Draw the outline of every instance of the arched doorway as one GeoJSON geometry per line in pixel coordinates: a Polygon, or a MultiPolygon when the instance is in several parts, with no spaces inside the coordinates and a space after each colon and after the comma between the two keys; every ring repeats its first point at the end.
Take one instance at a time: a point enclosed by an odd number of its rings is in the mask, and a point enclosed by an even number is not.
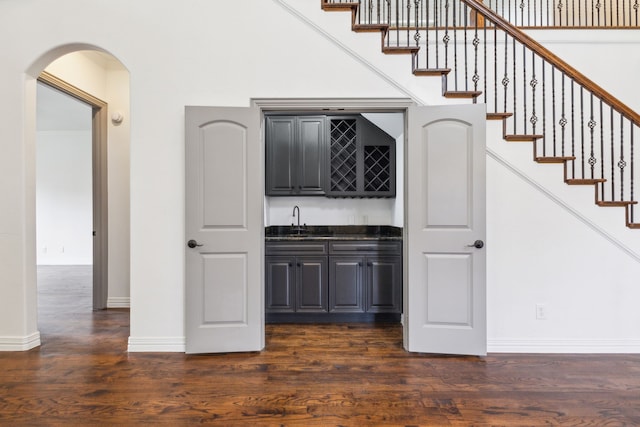
{"type": "MultiPolygon", "coordinates": [[[[110,54],[85,46],[76,50],[68,46],[46,54],[34,65],[28,74],[36,78],[39,85],[44,84],[87,104],[92,109],[92,153],[91,166],[93,170],[92,205],[93,224],[89,233],[93,232],[93,309],[114,308],[129,308],[129,141],[130,137],[129,116],[129,73],[122,63],[110,54]]],[[[38,311],[38,298],[36,292],[30,292],[35,298],[27,303],[29,311],[38,311]]],[[[35,265],[45,246],[39,243],[35,245],[35,265]]],[[[66,252],[64,245],[59,243],[55,248],[58,252],[66,252]]],[[[28,81],[27,97],[30,98],[28,81]]],[[[36,228],[35,222],[28,225],[36,228]]]]}

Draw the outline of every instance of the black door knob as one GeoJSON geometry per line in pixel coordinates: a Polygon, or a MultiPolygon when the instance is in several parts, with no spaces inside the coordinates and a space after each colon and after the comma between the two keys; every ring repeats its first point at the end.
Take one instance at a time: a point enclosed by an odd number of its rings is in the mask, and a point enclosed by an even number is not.
{"type": "Polygon", "coordinates": [[[192,239],[187,242],[187,246],[190,248],[194,248],[203,246],[202,244],[198,244],[196,240],[195,240],[192,239]]]}
{"type": "Polygon", "coordinates": [[[484,242],[481,240],[477,240],[472,244],[466,246],[469,247],[476,247],[474,248],[480,249],[484,247],[484,242]]]}

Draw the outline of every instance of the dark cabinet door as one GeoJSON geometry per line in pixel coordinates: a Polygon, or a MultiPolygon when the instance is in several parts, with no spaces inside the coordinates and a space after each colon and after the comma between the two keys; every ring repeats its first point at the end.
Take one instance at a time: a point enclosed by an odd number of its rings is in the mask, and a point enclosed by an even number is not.
{"type": "Polygon", "coordinates": [[[267,117],[266,123],[266,195],[291,195],[297,188],[297,171],[295,167],[296,155],[296,116],[279,116],[275,117],[267,117]]]}
{"type": "Polygon", "coordinates": [[[296,261],[295,257],[272,256],[268,256],[265,263],[266,279],[266,311],[276,313],[291,312],[295,312],[295,284],[296,274],[295,276],[296,261]]]}
{"type": "Polygon", "coordinates": [[[356,256],[332,256],[330,259],[329,302],[329,312],[361,313],[365,311],[363,287],[363,266],[364,258],[356,256]]]}
{"type": "Polygon", "coordinates": [[[326,153],[325,116],[268,116],[266,120],[266,194],[272,196],[309,195],[324,195],[326,153]]]}
{"type": "Polygon", "coordinates": [[[401,257],[385,257],[371,256],[366,258],[366,311],[370,313],[386,313],[401,312],[402,308],[402,266],[401,257]]]}
{"type": "Polygon", "coordinates": [[[298,257],[296,260],[296,312],[313,312],[318,313],[327,312],[328,308],[328,301],[327,294],[328,290],[327,257],[298,257]]]}
{"type": "Polygon", "coordinates": [[[297,120],[297,129],[298,135],[296,168],[297,166],[297,186],[296,190],[299,194],[314,195],[321,195],[325,194],[324,186],[325,182],[325,164],[326,152],[325,121],[324,117],[299,117],[297,120]]]}

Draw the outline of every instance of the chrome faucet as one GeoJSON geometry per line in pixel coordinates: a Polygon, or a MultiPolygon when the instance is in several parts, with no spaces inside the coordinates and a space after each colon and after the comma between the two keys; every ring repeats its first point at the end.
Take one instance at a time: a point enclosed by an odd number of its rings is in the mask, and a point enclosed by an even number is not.
{"type": "MultiPolygon", "coordinates": [[[[300,226],[300,209],[296,204],[293,209],[293,217],[296,217],[296,210],[297,212],[297,227],[293,228],[299,233],[304,229],[305,226],[306,228],[306,224],[303,224],[303,227],[300,226]]],[[[294,225],[292,222],[291,226],[294,227],[294,225]]]]}

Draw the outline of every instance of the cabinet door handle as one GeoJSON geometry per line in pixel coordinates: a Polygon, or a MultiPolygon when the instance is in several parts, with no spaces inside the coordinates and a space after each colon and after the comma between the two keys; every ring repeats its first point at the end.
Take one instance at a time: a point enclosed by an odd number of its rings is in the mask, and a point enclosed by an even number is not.
{"type": "Polygon", "coordinates": [[[371,267],[372,265],[373,267],[373,263],[372,262],[368,262],[367,265],[371,267]]]}
{"type": "Polygon", "coordinates": [[[289,267],[292,267],[293,265],[290,261],[288,264],[289,267]]]}
{"type": "Polygon", "coordinates": [[[297,266],[299,267],[302,265],[299,263],[297,263],[297,266]]]}

